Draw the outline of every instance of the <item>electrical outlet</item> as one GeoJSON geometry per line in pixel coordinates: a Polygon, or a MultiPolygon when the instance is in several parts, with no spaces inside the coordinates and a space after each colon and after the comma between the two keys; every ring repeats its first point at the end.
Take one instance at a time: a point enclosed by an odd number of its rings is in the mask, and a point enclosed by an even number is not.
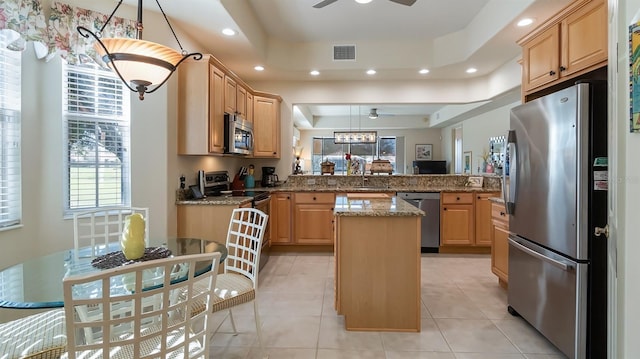
{"type": "Polygon", "coordinates": [[[314,179],[307,179],[307,185],[314,185],[316,184],[316,180],[314,179]]]}
{"type": "Polygon", "coordinates": [[[417,185],[417,180],[416,178],[412,178],[410,179],[409,180],[409,184],[412,185],[417,185]]]}
{"type": "Polygon", "coordinates": [[[333,186],[337,184],[337,180],[333,179],[329,179],[328,181],[328,185],[331,186],[333,186]]]}

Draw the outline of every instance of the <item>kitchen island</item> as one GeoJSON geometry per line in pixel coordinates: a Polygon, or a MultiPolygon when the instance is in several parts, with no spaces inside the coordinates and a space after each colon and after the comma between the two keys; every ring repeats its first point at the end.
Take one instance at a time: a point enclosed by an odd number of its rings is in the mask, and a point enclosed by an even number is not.
{"type": "Polygon", "coordinates": [[[420,219],[426,213],[398,197],[380,194],[347,193],[337,195],[334,209],[335,221],[335,306],[338,314],[344,315],[346,330],[377,331],[402,331],[419,332],[421,312],[420,287],[420,219]]]}

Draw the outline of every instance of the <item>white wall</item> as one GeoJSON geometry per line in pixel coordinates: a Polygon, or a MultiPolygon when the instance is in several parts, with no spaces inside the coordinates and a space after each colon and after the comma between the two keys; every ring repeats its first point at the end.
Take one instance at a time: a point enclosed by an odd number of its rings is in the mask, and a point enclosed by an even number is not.
{"type": "Polygon", "coordinates": [[[640,153],[640,133],[629,133],[629,104],[628,95],[629,87],[628,62],[628,27],[633,20],[638,21],[640,17],[640,0],[610,0],[610,9],[619,6],[618,26],[617,33],[619,37],[617,43],[624,44],[616,51],[615,43],[610,44],[614,54],[618,53],[617,94],[618,102],[614,106],[613,110],[618,117],[613,119],[616,125],[617,132],[611,135],[617,143],[616,151],[618,170],[610,181],[617,184],[617,198],[615,198],[617,217],[615,225],[617,230],[616,237],[618,249],[617,253],[618,285],[618,327],[618,358],[640,358],[640,308],[638,304],[640,300],[640,283],[637,277],[640,273],[640,262],[637,257],[640,253],[640,243],[638,236],[640,225],[637,216],[640,211],[640,167],[638,163],[638,153],[640,153]]]}
{"type": "MultiPolygon", "coordinates": [[[[512,107],[520,104],[520,102],[516,102],[498,108],[456,124],[442,129],[442,152],[444,156],[448,161],[452,160],[453,153],[452,134],[453,129],[457,127],[462,127],[463,145],[463,152],[468,151],[472,151],[472,173],[479,173],[478,168],[482,162],[480,155],[485,151],[489,151],[489,139],[493,137],[506,135],[509,128],[509,112],[512,107]]],[[[450,168],[450,172],[453,172],[453,168],[450,168]]]]}

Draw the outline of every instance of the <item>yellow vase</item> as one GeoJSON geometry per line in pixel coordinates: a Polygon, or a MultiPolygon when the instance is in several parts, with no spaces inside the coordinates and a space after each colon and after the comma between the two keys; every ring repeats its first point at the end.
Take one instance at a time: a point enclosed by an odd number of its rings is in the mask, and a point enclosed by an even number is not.
{"type": "Polygon", "coordinates": [[[126,259],[130,260],[139,259],[144,255],[145,247],[145,220],[141,214],[137,213],[125,217],[125,219],[123,232],[120,240],[122,251],[126,259]]]}

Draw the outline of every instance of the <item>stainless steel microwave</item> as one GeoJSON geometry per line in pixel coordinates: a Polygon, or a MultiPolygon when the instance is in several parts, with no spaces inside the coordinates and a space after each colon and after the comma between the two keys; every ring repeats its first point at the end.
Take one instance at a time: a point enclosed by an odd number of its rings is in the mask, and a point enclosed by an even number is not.
{"type": "Polygon", "coordinates": [[[225,123],[225,153],[247,155],[251,155],[253,152],[254,137],[253,136],[253,124],[237,115],[225,113],[224,117],[225,123]]]}

